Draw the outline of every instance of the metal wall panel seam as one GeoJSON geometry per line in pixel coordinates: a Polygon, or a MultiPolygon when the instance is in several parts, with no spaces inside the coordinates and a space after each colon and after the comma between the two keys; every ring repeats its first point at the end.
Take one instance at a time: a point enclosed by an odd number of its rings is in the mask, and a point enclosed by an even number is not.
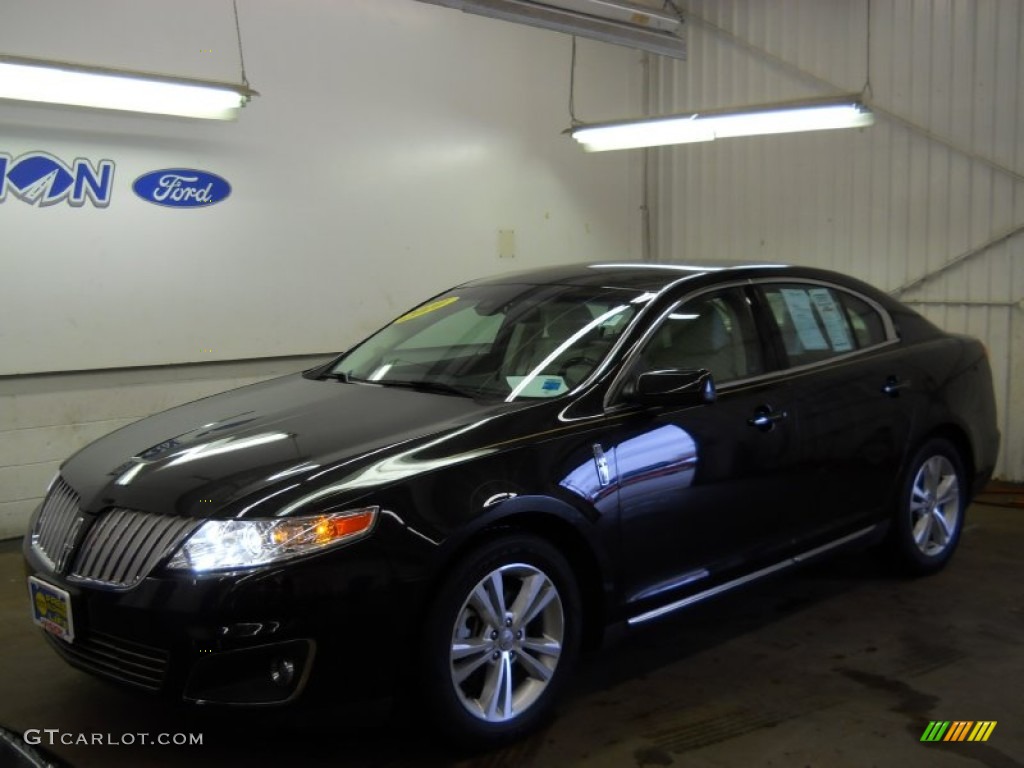
{"type": "MultiPolygon", "coordinates": [[[[757,47],[743,40],[731,32],[690,12],[684,14],[688,21],[703,26],[729,40],[744,50],[787,70],[818,87],[829,89],[830,93],[823,95],[844,95],[848,92],[839,85],[812,73],[795,64],[757,47]]],[[[1024,182],[1024,173],[1004,165],[997,160],[973,151],[920,125],[912,120],[896,113],[872,101],[868,106],[877,114],[895,122],[935,142],[943,145],[971,159],[988,166],[1020,182],[1024,182]]]]}
{"type": "Polygon", "coordinates": [[[1024,221],[1006,230],[984,243],[960,254],[945,262],[941,266],[902,285],[890,291],[891,296],[898,297],[907,292],[917,288],[941,274],[977,256],[982,254],[1011,239],[1024,230],[1024,221]]]}

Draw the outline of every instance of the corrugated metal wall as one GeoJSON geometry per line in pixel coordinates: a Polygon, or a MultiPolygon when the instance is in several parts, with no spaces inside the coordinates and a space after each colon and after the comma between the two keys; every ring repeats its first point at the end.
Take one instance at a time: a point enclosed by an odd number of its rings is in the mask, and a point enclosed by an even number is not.
{"type": "Polygon", "coordinates": [[[1024,480],[1024,156],[1024,3],[1014,0],[695,0],[686,4],[688,61],[657,60],[651,71],[651,113],[662,114],[862,91],[870,73],[868,99],[878,117],[868,129],[734,139],[650,151],[651,196],[654,201],[653,251],[655,259],[726,257],[811,264],[848,272],[895,293],[945,329],[982,337],[991,352],[1004,443],[997,474],[1006,479],[1024,480]]]}

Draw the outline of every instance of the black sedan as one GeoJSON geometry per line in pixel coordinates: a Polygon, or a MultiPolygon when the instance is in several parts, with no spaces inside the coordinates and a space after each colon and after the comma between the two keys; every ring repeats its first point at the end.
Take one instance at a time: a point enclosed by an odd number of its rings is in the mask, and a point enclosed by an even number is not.
{"type": "Polygon", "coordinates": [[[519,735],[547,718],[581,648],[597,643],[609,625],[638,626],[844,546],[880,541],[914,574],[944,567],[957,547],[968,501],[990,478],[998,448],[993,389],[985,348],[975,339],[947,334],[887,295],[856,280],[816,269],[770,265],[627,263],[558,267],[467,283],[428,300],[322,367],[203,399],[139,421],[97,441],[65,461],[33,519],[24,547],[33,613],[56,651],[75,667],[124,684],[197,703],[241,705],[390,698],[396,691],[412,691],[446,733],[480,743],[519,735]]]}

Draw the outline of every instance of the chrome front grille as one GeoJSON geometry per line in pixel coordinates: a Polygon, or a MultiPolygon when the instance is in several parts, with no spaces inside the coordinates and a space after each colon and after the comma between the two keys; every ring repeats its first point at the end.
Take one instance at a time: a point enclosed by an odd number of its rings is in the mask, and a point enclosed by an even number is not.
{"type": "Polygon", "coordinates": [[[56,571],[62,571],[73,548],[81,522],[79,506],[79,496],[62,478],[58,477],[45,500],[39,517],[32,532],[32,542],[36,550],[44,557],[51,568],[56,571]]]}
{"type": "Polygon", "coordinates": [[[160,560],[178,546],[199,523],[193,519],[147,513],[124,509],[114,508],[105,512],[88,532],[72,568],[70,578],[104,586],[125,588],[133,586],[150,573],[160,560]]]}
{"type": "Polygon", "coordinates": [[[192,519],[114,508],[104,511],[92,524],[80,546],[75,550],[80,528],[95,518],[81,512],[79,495],[59,476],[46,499],[32,533],[32,544],[54,572],[63,574],[71,562],[69,580],[114,588],[129,588],[145,578],[164,556],[170,554],[200,522],[192,519]]]}

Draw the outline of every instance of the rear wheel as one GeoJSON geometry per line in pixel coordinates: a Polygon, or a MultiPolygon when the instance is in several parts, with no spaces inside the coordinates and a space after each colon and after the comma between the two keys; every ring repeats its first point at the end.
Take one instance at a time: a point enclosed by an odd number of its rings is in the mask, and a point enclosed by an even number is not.
{"type": "Polygon", "coordinates": [[[580,599],[573,575],[563,556],[545,540],[517,534],[491,543],[471,553],[441,585],[428,627],[424,665],[426,686],[425,697],[436,724],[452,739],[468,746],[481,746],[517,737],[544,723],[568,677],[578,652],[580,633],[580,599]]]}
{"type": "Polygon", "coordinates": [[[939,570],[951,559],[959,542],[963,525],[966,502],[966,490],[962,460],[953,444],[942,438],[933,438],[921,447],[910,464],[904,480],[893,530],[893,548],[902,566],[912,574],[927,574],[939,570]]]}

